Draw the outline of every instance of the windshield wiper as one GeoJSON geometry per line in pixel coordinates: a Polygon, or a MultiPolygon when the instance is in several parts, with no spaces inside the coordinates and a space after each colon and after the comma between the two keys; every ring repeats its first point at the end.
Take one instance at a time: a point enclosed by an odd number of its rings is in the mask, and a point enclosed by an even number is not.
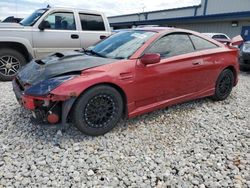
{"type": "Polygon", "coordinates": [[[89,53],[93,55],[97,55],[96,56],[105,58],[107,57],[99,53],[92,50],[84,50],[85,53],[89,53]]]}

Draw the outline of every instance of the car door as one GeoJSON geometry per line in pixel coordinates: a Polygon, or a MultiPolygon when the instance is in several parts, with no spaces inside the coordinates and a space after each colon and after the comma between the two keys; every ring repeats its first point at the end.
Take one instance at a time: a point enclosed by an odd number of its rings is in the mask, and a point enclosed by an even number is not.
{"type": "MultiPolygon", "coordinates": [[[[196,51],[200,52],[202,56],[203,61],[202,65],[197,65],[196,76],[200,79],[199,83],[199,87],[197,87],[197,92],[204,92],[213,89],[215,86],[216,81],[220,70],[218,68],[218,64],[222,63],[219,61],[223,62],[223,58],[220,53],[219,46],[218,46],[210,41],[207,41],[207,40],[195,35],[189,35],[191,40],[193,43],[196,51]]],[[[223,48],[221,48],[221,52],[223,53],[223,48]]]]}
{"type": "Polygon", "coordinates": [[[44,56],[50,53],[59,52],[70,50],[80,49],[80,40],[79,33],[76,28],[76,24],[74,14],[73,12],[57,11],[51,13],[43,19],[44,24],[45,22],[46,28],[43,30],[39,29],[35,29],[33,32],[33,36],[34,50],[35,53],[37,58],[40,57],[39,58],[44,56]]]}
{"type": "Polygon", "coordinates": [[[163,37],[154,43],[145,53],[158,53],[161,55],[161,59],[160,63],[144,66],[138,61],[136,69],[136,78],[137,96],[136,103],[137,107],[148,105],[155,102],[159,102],[169,100],[169,101],[174,100],[180,98],[190,97],[196,93],[202,87],[200,78],[199,69],[203,62],[202,56],[200,52],[195,51],[194,47],[189,37],[186,33],[173,33],[163,37]]]}
{"type": "Polygon", "coordinates": [[[103,16],[99,14],[93,14],[80,12],[79,15],[81,26],[80,31],[79,31],[81,43],[81,47],[86,49],[88,47],[93,45],[102,39],[110,35],[109,28],[108,29],[109,26],[104,23],[107,23],[103,20],[103,16]]]}

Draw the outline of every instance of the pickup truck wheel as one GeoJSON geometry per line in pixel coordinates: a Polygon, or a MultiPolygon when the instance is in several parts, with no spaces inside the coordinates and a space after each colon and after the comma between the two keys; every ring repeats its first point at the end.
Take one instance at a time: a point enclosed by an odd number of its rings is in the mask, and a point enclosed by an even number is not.
{"type": "Polygon", "coordinates": [[[21,67],[23,65],[27,62],[26,61],[23,55],[19,52],[15,50],[11,49],[0,49],[0,81],[11,81],[16,75],[18,71],[21,67]]]}
{"type": "Polygon", "coordinates": [[[120,94],[117,90],[113,88],[108,86],[103,85],[101,86],[97,86],[89,90],[81,96],[77,101],[74,107],[73,116],[73,120],[76,126],[79,130],[85,134],[93,136],[97,136],[102,135],[108,132],[114,128],[120,119],[122,115],[123,109],[123,102],[122,98],[120,94]]]}

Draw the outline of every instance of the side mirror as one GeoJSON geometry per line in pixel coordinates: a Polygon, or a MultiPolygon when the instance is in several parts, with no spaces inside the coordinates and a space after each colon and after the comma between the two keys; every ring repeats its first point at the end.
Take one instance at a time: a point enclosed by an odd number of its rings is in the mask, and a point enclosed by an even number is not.
{"type": "Polygon", "coordinates": [[[50,22],[46,21],[43,20],[38,27],[42,32],[44,29],[48,29],[51,28],[49,23],[50,22]]]}
{"type": "Polygon", "coordinates": [[[230,45],[233,46],[240,46],[244,41],[242,37],[240,36],[242,35],[237,35],[239,36],[234,37],[231,41],[230,45]]]}
{"type": "Polygon", "coordinates": [[[144,54],[141,58],[141,63],[145,65],[154,64],[159,63],[161,59],[161,58],[160,54],[156,53],[151,53],[153,54],[144,54]]]}

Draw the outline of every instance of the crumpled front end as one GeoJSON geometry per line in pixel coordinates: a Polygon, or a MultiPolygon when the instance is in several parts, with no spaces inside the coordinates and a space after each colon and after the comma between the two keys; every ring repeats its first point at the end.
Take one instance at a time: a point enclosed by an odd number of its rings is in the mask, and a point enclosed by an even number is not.
{"type": "MultiPolygon", "coordinates": [[[[63,103],[67,103],[67,101],[71,99],[61,96],[56,96],[49,94],[51,93],[46,93],[46,95],[42,95],[38,96],[39,92],[41,93],[45,92],[43,90],[39,91],[38,89],[37,94],[36,96],[35,94],[37,93],[33,93],[34,95],[28,95],[27,92],[32,86],[27,85],[23,85],[16,77],[13,81],[13,89],[18,102],[22,106],[27,109],[32,111],[33,113],[33,117],[39,122],[47,122],[52,124],[56,124],[60,122],[62,120],[62,116],[61,115],[63,110],[63,103]]],[[[66,124],[66,118],[64,121],[65,121],[66,124]]]]}
{"type": "MultiPolygon", "coordinates": [[[[85,54],[79,52],[71,51],[73,52],[57,53],[40,60],[33,60],[25,66],[21,70],[13,81],[13,89],[15,93],[17,99],[21,105],[28,109],[33,111],[34,116],[42,120],[53,124],[57,123],[61,120],[65,122],[71,107],[76,99],[77,95],[73,94],[75,92],[70,92],[69,88],[63,87],[61,93],[53,94],[53,90],[60,88],[60,85],[72,80],[73,82],[75,78],[81,77],[81,72],[84,70],[108,64],[115,62],[116,60],[112,59],[89,56],[85,54]],[[69,96],[62,93],[67,92],[71,93],[69,96]]],[[[81,79],[81,84],[77,84],[76,88],[83,87],[81,79]]]]}

